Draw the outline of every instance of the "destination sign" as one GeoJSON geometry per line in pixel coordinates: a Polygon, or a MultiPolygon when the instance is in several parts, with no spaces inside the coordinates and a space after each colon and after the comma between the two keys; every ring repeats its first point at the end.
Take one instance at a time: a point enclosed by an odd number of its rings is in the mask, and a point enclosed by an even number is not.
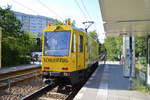
{"type": "Polygon", "coordinates": [[[43,58],[43,61],[46,62],[58,62],[67,63],[68,61],[68,59],[64,58],[43,58]]]}

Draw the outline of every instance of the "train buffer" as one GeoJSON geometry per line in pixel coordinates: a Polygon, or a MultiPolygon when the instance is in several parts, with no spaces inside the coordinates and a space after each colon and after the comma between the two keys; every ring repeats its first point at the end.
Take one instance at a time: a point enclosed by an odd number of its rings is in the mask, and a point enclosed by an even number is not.
{"type": "Polygon", "coordinates": [[[123,75],[123,66],[118,64],[110,64],[107,62],[104,67],[102,64],[99,64],[99,66],[96,70],[91,76],[83,87],[82,87],[78,93],[74,98],[74,100],[150,100],[150,95],[139,92],[133,90],[129,90],[129,82],[128,78],[124,78],[123,75]]]}

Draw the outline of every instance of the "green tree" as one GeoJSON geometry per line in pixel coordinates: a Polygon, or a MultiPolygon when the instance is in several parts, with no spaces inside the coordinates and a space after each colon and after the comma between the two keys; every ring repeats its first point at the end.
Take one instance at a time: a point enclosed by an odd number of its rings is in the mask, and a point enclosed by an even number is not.
{"type": "Polygon", "coordinates": [[[10,10],[10,6],[9,6],[5,9],[0,8],[0,25],[2,28],[3,35],[3,39],[9,35],[10,36],[16,37],[20,37],[22,35],[22,31],[21,33],[20,30],[22,26],[21,22],[15,17],[13,12],[10,10]]]}
{"type": "Polygon", "coordinates": [[[107,55],[109,60],[119,60],[118,57],[119,56],[122,54],[122,37],[117,37],[113,38],[106,38],[104,44],[105,47],[107,51],[107,55]]]}
{"type": "Polygon", "coordinates": [[[135,56],[138,57],[140,56],[145,57],[147,56],[147,37],[135,37],[135,56]]]}
{"type": "Polygon", "coordinates": [[[70,20],[71,24],[71,26],[75,26],[75,20],[72,21],[70,18],[68,18],[64,20],[64,22],[61,21],[56,19],[56,21],[52,24],[55,25],[63,25],[67,24],[68,20],[70,20]]]}
{"type": "Polygon", "coordinates": [[[90,37],[94,39],[99,42],[98,40],[98,36],[96,30],[92,30],[94,31],[91,31],[88,33],[90,37]]]}
{"type": "Polygon", "coordinates": [[[14,64],[14,63],[13,59],[17,60],[18,59],[19,49],[20,47],[16,44],[19,42],[20,42],[19,36],[21,38],[23,34],[23,32],[20,32],[20,30],[22,26],[22,25],[18,19],[17,21],[17,19],[14,15],[14,13],[10,10],[10,6],[9,6],[5,9],[0,8],[0,27],[2,27],[2,35],[3,33],[2,38],[2,66],[5,66],[10,64],[14,64]],[[21,34],[18,34],[19,33],[21,34]]]}
{"type": "Polygon", "coordinates": [[[36,33],[30,32],[26,30],[25,32],[24,30],[24,36],[25,34],[24,39],[25,37],[24,42],[24,44],[26,48],[26,52],[25,50],[26,54],[30,53],[34,51],[42,51],[40,50],[41,48],[37,43],[38,34],[36,33]]]}
{"type": "Polygon", "coordinates": [[[0,8],[0,27],[2,27],[2,59],[2,66],[11,66],[20,64],[27,63],[27,58],[30,54],[32,48],[35,47],[36,44],[35,39],[33,43],[31,38],[36,36],[32,36],[32,34],[26,31],[21,31],[22,24],[21,23],[15,16],[13,12],[11,10],[9,5],[8,7],[4,9],[0,8]]]}
{"type": "Polygon", "coordinates": [[[62,23],[61,21],[56,19],[54,23],[52,24],[55,25],[63,25],[63,21],[62,23]]]}
{"type": "Polygon", "coordinates": [[[70,19],[71,24],[70,22],[71,26],[75,26],[75,20],[71,20],[71,18],[67,18],[66,20],[65,18],[64,24],[66,24],[70,19]]]}

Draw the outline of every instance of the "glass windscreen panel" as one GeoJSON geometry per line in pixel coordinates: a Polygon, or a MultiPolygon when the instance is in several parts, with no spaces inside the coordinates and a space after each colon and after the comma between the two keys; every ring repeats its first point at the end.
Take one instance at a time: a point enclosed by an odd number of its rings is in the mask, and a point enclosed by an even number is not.
{"type": "Polygon", "coordinates": [[[45,37],[44,42],[45,40],[44,45],[44,55],[47,56],[68,56],[69,54],[70,41],[70,37],[71,31],[54,31],[50,32],[45,32],[44,37],[45,35],[44,39],[45,37]]]}

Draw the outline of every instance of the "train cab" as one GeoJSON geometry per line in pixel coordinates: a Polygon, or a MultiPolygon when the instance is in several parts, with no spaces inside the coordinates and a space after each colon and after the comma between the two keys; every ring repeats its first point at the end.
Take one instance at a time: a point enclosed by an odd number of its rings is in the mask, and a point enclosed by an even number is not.
{"type": "Polygon", "coordinates": [[[69,25],[64,25],[60,26],[50,26],[46,27],[44,31],[43,38],[42,55],[43,53],[42,60],[42,70],[43,70],[46,77],[53,78],[70,78],[75,80],[69,80],[77,82],[78,70],[82,70],[85,69],[85,47],[84,45],[86,41],[84,40],[85,36],[85,35],[83,32],[75,30],[69,25]],[[73,77],[75,78],[72,78],[73,77]]]}
{"type": "Polygon", "coordinates": [[[60,80],[59,81],[59,84],[60,83],[71,84],[75,84],[83,80],[89,66],[90,62],[92,62],[93,61],[89,59],[90,55],[89,53],[94,53],[94,51],[92,51],[92,47],[94,47],[97,53],[91,55],[92,56],[90,57],[95,56],[95,60],[97,56],[95,55],[98,55],[97,44],[93,45],[92,42],[93,44],[92,40],[88,45],[88,35],[84,32],[78,29],[74,28],[70,25],[61,25],[59,26],[49,26],[44,29],[43,38],[42,36],[43,41],[42,50],[42,66],[43,76],[46,81],[60,80]],[[62,82],[60,82],[60,81],[64,81],[62,82]]]}

